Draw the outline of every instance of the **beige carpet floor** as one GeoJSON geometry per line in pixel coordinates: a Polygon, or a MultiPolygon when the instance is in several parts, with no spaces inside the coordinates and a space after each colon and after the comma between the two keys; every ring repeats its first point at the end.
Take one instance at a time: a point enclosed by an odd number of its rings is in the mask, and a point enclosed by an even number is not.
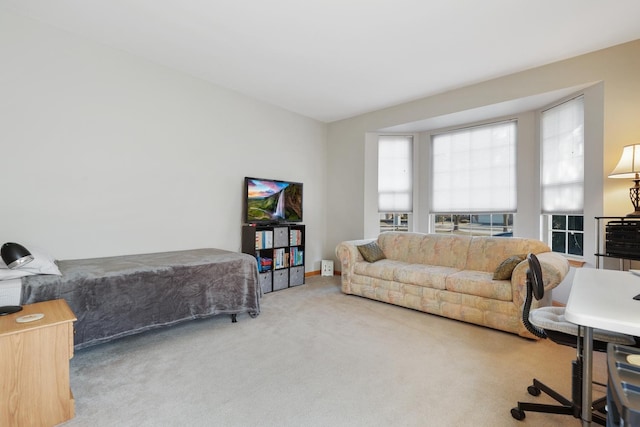
{"type": "MultiPolygon", "coordinates": [[[[71,361],[71,383],[76,402],[76,417],[62,425],[66,427],[84,426],[368,426],[580,426],[580,420],[569,416],[529,413],[523,421],[514,420],[509,413],[518,400],[551,402],[547,397],[531,397],[526,390],[534,376],[568,396],[570,388],[570,363],[574,356],[574,349],[557,345],[548,340],[532,341],[506,333],[340,293],[339,277],[309,277],[304,286],[266,294],[262,300],[262,313],[255,319],[243,314],[234,325],[227,316],[190,322],[78,351],[71,361]]],[[[596,354],[594,377],[602,382],[606,379],[605,354],[596,354]]]]}

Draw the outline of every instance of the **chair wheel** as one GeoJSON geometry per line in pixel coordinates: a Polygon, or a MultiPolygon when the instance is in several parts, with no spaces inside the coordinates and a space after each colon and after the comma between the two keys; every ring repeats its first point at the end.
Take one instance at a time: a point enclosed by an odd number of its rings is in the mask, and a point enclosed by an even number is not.
{"type": "Polygon", "coordinates": [[[540,389],[532,385],[527,388],[528,393],[533,396],[539,396],[541,393],[540,389]]]}
{"type": "Polygon", "coordinates": [[[525,412],[520,409],[521,408],[516,407],[511,409],[511,414],[513,418],[520,421],[524,419],[525,417],[525,412]]]}

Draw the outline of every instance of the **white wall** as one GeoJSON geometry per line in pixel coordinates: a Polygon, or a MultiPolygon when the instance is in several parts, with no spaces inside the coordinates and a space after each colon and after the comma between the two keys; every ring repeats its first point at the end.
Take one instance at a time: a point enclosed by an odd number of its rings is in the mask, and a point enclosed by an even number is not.
{"type": "Polygon", "coordinates": [[[209,247],[240,251],[243,176],[252,176],[304,182],[304,221],[307,226],[306,270],[319,270],[325,226],[326,125],[229,91],[190,76],[22,17],[0,12],[0,151],[1,155],[0,242],[13,241],[44,248],[58,259],[69,259],[209,247]]]}

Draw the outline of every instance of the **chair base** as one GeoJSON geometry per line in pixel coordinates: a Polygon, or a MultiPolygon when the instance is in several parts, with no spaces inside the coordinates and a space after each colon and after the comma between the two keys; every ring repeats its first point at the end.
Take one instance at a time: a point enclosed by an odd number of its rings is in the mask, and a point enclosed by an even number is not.
{"type": "MultiPolygon", "coordinates": [[[[511,414],[514,419],[519,420],[524,420],[526,411],[556,414],[571,415],[576,418],[580,418],[582,409],[581,400],[581,363],[577,361],[573,361],[572,389],[573,399],[568,399],[546,385],[536,379],[533,380],[533,384],[527,388],[528,392],[533,396],[538,396],[543,392],[560,404],[555,405],[526,402],[518,402],[518,406],[511,409],[511,414]]],[[[606,425],[606,396],[595,400],[592,404],[592,422],[601,425],[606,425]]]]}

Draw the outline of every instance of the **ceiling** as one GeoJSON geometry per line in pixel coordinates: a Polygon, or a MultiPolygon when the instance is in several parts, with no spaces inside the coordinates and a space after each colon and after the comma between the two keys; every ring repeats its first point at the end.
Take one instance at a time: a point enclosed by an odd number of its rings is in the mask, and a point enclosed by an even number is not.
{"type": "Polygon", "coordinates": [[[24,15],[186,73],[260,100],[324,122],[330,122],[410,101],[640,38],[640,0],[535,0],[269,0],[0,0],[0,9],[24,15]]]}

